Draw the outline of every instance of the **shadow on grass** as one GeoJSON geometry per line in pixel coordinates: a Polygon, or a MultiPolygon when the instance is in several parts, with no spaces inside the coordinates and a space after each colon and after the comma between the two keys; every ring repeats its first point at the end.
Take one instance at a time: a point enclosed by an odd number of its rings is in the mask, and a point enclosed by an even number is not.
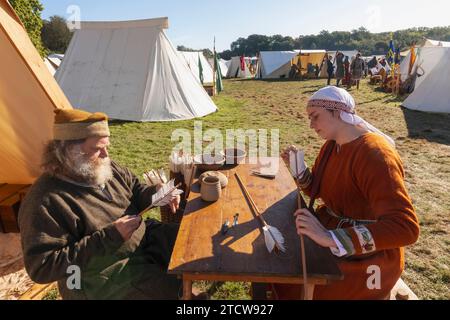
{"type": "Polygon", "coordinates": [[[440,143],[441,144],[450,145],[450,114],[445,114],[429,113],[410,110],[402,107],[408,130],[409,137],[413,139],[425,139],[430,142],[440,143]]]}

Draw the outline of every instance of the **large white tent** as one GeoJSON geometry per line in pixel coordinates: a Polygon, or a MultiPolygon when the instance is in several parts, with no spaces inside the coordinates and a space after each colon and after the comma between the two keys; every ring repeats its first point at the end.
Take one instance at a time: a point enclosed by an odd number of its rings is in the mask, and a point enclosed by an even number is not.
{"type": "Polygon", "coordinates": [[[253,76],[250,71],[247,63],[244,63],[244,70],[242,70],[241,65],[241,57],[233,57],[231,58],[226,77],[229,78],[252,78],[253,76]]]}
{"type": "Polygon", "coordinates": [[[204,116],[216,111],[216,106],[168,39],[164,30],[168,28],[168,18],[118,22],[82,22],[80,29],[75,32],[63,61],[55,76],[62,89],[75,107],[93,112],[104,112],[114,119],[137,121],[170,121],[190,119],[204,116]]]}
{"type": "Polygon", "coordinates": [[[200,63],[202,67],[203,83],[213,83],[213,70],[207,59],[205,57],[202,52],[194,52],[178,51],[178,52],[189,68],[198,81],[200,82],[200,63]]]}
{"type": "Polygon", "coordinates": [[[425,47],[420,49],[416,61],[415,67],[420,67],[419,73],[424,75],[416,79],[414,92],[403,102],[403,106],[409,109],[428,112],[445,113],[450,113],[450,48],[440,47],[425,47]]]}

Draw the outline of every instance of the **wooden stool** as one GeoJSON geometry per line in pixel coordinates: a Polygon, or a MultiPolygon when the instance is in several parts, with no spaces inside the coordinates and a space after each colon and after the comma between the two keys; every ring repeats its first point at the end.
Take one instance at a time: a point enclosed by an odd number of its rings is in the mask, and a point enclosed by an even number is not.
{"type": "Polygon", "coordinates": [[[391,292],[391,295],[390,300],[419,300],[418,298],[410,288],[406,285],[402,279],[399,279],[399,280],[394,287],[391,292]]]}
{"type": "Polygon", "coordinates": [[[19,231],[18,221],[17,217],[21,202],[29,189],[29,185],[16,185],[4,184],[0,186],[0,232],[7,233],[18,233],[19,231]]]}

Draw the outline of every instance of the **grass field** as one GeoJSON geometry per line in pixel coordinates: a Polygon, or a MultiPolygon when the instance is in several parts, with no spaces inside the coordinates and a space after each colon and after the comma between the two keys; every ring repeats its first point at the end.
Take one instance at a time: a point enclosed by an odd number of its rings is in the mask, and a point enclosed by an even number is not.
{"type": "MultiPolygon", "coordinates": [[[[421,222],[421,237],[416,245],[407,249],[406,260],[406,268],[403,279],[421,299],[450,299],[450,143],[450,116],[421,113],[405,110],[399,106],[402,100],[378,91],[364,82],[360,91],[350,90],[357,102],[359,114],[395,139],[406,170],[406,183],[421,222]]],[[[269,82],[249,80],[226,80],[225,90],[215,101],[220,111],[203,119],[203,129],[216,128],[223,130],[236,128],[249,129],[280,129],[281,148],[292,143],[302,147],[306,152],[307,162],[312,163],[323,143],[310,128],[305,111],[306,102],[311,95],[325,84],[325,80],[315,80],[300,82],[269,82]]],[[[112,145],[110,152],[113,159],[131,169],[140,177],[145,170],[162,167],[167,168],[168,157],[175,142],[170,141],[172,131],[179,128],[193,130],[194,120],[168,123],[139,123],[115,122],[111,124],[112,134],[112,145]]],[[[248,299],[248,284],[225,283],[211,288],[211,284],[202,283],[198,285],[209,288],[217,299],[248,299]]]]}

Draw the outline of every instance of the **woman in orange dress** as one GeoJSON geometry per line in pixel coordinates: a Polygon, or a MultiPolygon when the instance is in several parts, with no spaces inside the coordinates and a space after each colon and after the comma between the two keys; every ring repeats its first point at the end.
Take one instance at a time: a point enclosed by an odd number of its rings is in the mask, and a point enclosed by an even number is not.
{"type": "MultiPolygon", "coordinates": [[[[404,247],[415,243],[419,235],[419,223],[404,183],[404,171],[402,162],[396,150],[394,141],[360,117],[355,114],[355,100],[346,90],[334,87],[327,87],[318,91],[309,101],[307,110],[311,126],[325,142],[311,171],[305,166],[295,178],[298,184],[307,195],[311,196],[311,188],[319,165],[324,159],[327,148],[332,144],[332,152],[326,160],[326,166],[323,172],[318,196],[324,204],[317,209],[315,216],[307,209],[298,210],[295,214],[297,232],[310,238],[322,247],[328,247],[337,258],[339,267],[344,275],[344,280],[334,282],[327,286],[316,286],[313,297],[318,300],[339,299],[344,300],[387,299],[392,289],[401,276],[404,266],[404,247]]],[[[288,285],[276,285],[275,289],[279,299],[297,299],[301,291],[298,286],[288,285]]],[[[295,147],[291,147],[284,152],[285,157],[295,147]]]]}

